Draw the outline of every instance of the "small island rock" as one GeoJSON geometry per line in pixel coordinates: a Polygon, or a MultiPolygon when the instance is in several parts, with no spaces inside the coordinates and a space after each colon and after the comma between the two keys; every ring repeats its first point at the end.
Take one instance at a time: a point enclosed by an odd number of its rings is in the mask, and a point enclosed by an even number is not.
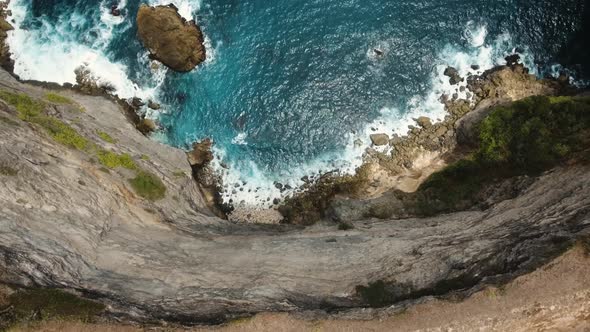
{"type": "Polygon", "coordinates": [[[176,7],[172,5],[151,7],[144,4],[140,6],[137,16],[137,24],[139,37],[144,46],[149,50],[151,58],[159,61],[173,70],[180,72],[187,72],[193,69],[199,64],[205,60],[206,56],[205,48],[203,44],[204,40],[200,29],[193,20],[187,22],[185,19],[180,16],[176,7]]]}

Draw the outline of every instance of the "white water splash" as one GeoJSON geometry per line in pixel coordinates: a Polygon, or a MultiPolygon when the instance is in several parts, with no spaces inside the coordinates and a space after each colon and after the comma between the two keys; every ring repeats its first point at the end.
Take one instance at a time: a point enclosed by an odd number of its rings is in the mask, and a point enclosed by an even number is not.
{"type": "MultiPolygon", "coordinates": [[[[154,97],[163,79],[162,75],[158,76],[155,86],[147,87],[142,87],[130,80],[128,76],[128,70],[124,63],[111,62],[105,54],[107,48],[113,36],[113,28],[123,23],[120,18],[116,18],[109,14],[110,9],[105,1],[100,4],[101,22],[96,28],[97,36],[94,42],[89,45],[83,45],[68,38],[71,30],[83,24],[86,19],[83,15],[75,12],[70,14],[67,20],[64,16],[62,24],[54,25],[42,20],[43,27],[35,30],[27,30],[21,27],[26,15],[26,11],[29,6],[25,0],[12,0],[8,8],[12,13],[9,19],[14,21],[15,30],[8,32],[8,40],[15,63],[14,72],[23,79],[54,82],[59,84],[68,83],[76,84],[75,70],[81,66],[90,70],[97,83],[112,86],[119,97],[124,98],[138,97],[146,100],[154,97]]],[[[122,2],[120,6],[124,6],[126,2],[122,2]]]]}

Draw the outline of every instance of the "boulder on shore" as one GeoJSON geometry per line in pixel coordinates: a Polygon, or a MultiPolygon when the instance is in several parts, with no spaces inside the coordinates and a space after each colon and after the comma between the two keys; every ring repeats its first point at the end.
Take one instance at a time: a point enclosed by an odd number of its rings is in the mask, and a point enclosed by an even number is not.
{"type": "Polygon", "coordinates": [[[388,135],[383,133],[378,133],[380,134],[374,134],[370,135],[370,138],[373,145],[378,146],[383,146],[388,144],[389,142],[389,137],[388,135]]]}
{"type": "Polygon", "coordinates": [[[460,76],[458,71],[456,68],[452,67],[447,67],[444,72],[443,74],[446,76],[450,78],[449,81],[451,85],[455,85],[461,82],[463,82],[464,79],[460,76]]]}
{"type": "Polygon", "coordinates": [[[421,116],[416,119],[414,119],[417,124],[421,127],[427,129],[431,127],[432,127],[432,122],[430,118],[425,116],[421,116]]]}
{"type": "Polygon", "coordinates": [[[185,19],[180,16],[176,7],[172,5],[151,7],[144,4],[140,6],[137,16],[138,35],[144,46],[149,50],[151,58],[159,61],[173,70],[181,72],[187,72],[193,69],[206,59],[206,52],[203,43],[204,39],[200,29],[193,20],[187,22],[185,19]]]}
{"type": "Polygon", "coordinates": [[[205,166],[214,159],[213,154],[211,150],[213,143],[211,139],[206,138],[200,142],[195,142],[191,151],[187,152],[188,161],[192,167],[203,167],[205,166]]]}

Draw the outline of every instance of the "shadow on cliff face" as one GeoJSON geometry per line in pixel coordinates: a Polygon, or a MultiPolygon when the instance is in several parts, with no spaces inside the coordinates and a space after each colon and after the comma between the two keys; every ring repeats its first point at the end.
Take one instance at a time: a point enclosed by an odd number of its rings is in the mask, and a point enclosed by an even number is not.
{"type": "Polygon", "coordinates": [[[582,23],[579,29],[572,37],[562,48],[558,57],[559,62],[568,68],[578,70],[581,74],[583,79],[587,79],[590,78],[590,28],[590,0],[586,0],[582,2],[583,12],[582,23]]]}

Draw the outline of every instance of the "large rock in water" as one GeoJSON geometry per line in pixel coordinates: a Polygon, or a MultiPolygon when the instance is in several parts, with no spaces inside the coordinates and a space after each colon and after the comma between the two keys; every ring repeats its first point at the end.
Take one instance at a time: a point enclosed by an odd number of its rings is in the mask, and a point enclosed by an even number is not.
{"type": "Polygon", "coordinates": [[[175,71],[184,72],[191,70],[206,59],[206,52],[203,43],[203,36],[201,31],[194,21],[187,21],[180,16],[176,7],[172,5],[151,7],[144,4],[140,6],[137,16],[138,35],[144,46],[149,49],[152,58],[161,62],[175,71]]]}

